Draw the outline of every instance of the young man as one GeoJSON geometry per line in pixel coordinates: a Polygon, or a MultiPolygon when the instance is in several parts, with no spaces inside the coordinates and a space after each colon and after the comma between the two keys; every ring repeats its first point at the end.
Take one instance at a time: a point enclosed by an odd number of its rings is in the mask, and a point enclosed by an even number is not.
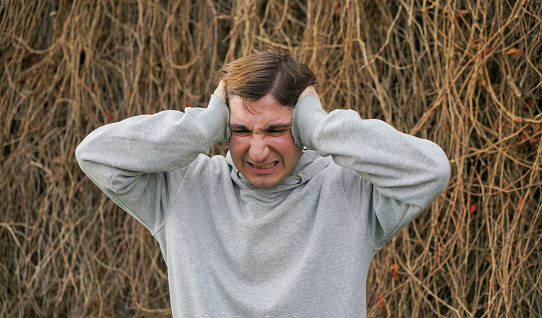
{"type": "Polygon", "coordinates": [[[158,241],[167,266],[172,310],[174,317],[365,317],[367,272],[372,258],[382,245],[409,223],[445,189],[449,176],[449,163],[443,151],[434,143],[401,133],[382,121],[361,119],[356,112],[349,110],[324,111],[312,84],[316,82],[313,72],[288,54],[273,52],[260,52],[227,64],[220,74],[222,79],[206,109],[186,109],[185,113],[174,111],[135,117],[97,129],[82,142],[76,153],[81,169],[115,202],[144,225],[158,241]],[[225,140],[229,141],[230,150],[227,156],[207,156],[212,145],[225,140]]]}

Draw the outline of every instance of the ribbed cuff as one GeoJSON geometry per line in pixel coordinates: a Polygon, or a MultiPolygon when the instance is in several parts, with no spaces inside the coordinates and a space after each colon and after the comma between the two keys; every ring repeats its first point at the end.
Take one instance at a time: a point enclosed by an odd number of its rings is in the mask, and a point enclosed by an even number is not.
{"type": "Polygon", "coordinates": [[[221,98],[213,94],[207,108],[200,114],[201,123],[209,140],[212,145],[224,141],[229,141],[231,134],[229,127],[229,111],[226,105],[221,98]]]}
{"type": "Polygon", "coordinates": [[[294,108],[292,116],[292,135],[294,139],[294,143],[299,147],[304,146],[312,150],[316,150],[313,139],[316,130],[318,126],[325,118],[327,114],[322,108],[322,107],[319,97],[315,95],[310,94],[303,97],[299,100],[294,108]]]}

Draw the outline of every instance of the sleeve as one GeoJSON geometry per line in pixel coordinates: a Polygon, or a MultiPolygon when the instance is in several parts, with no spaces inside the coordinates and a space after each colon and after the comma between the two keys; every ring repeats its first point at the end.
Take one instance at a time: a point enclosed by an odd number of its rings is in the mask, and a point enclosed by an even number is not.
{"type": "Polygon", "coordinates": [[[163,221],[170,197],[177,191],[187,166],[201,154],[207,154],[213,145],[229,138],[228,120],[229,112],[223,101],[217,96],[213,95],[207,108],[188,108],[185,113],[178,111],[165,111],[152,115],[145,115],[129,118],[120,122],[103,126],[90,133],[76,149],[76,157],[82,171],[105,193],[124,210],[133,216],[154,234],[158,229],[163,221]]]}
{"type": "Polygon", "coordinates": [[[402,133],[380,120],[362,120],[356,112],[351,110],[334,110],[328,114],[322,109],[319,98],[314,95],[307,95],[300,99],[293,112],[292,134],[296,143],[318,151],[321,156],[330,156],[337,165],[355,171],[361,178],[352,177],[352,174],[344,173],[345,189],[354,217],[375,248],[380,247],[409,223],[444,191],[448,183],[450,172],[449,162],[443,150],[433,142],[402,133]]]}

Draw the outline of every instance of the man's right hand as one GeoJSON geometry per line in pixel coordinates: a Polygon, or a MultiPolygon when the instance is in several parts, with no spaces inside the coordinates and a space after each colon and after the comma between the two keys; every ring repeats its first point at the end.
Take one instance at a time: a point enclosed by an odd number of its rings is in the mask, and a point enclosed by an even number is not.
{"type": "Polygon", "coordinates": [[[218,86],[214,92],[214,95],[216,95],[221,98],[222,101],[226,104],[227,104],[227,99],[226,101],[227,96],[227,92],[226,87],[227,85],[225,80],[221,80],[218,86]]]}
{"type": "Polygon", "coordinates": [[[310,94],[314,95],[318,97],[320,97],[319,96],[316,91],[314,85],[309,85],[311,86],[307,86],[303,92],[301,94],[298,99],[299,100],[303,97],[310,94]]]}

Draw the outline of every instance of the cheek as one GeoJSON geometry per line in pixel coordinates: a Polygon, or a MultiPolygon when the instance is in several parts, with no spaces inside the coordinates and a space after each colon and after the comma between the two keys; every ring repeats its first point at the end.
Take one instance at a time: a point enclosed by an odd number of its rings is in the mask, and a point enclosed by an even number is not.
{"type": "Polygon", "coordinates": [[[238,137],[232,136],[230,139],[229,144],[229,148],[231,156],[234,161],[240,156],[242,155],[245,150],[243,148],[247,148],[246,143],[246,142],[243,137],[238,137]]]}
{"type": "Polygon", "coordinates": [[[291,161],[297,161],[301,154],[302,150],[293,143],[293,140],[290,135],[288,135],[276,140],[274,144],[274,149],[282,156],[284,160],[291,161]]]}

